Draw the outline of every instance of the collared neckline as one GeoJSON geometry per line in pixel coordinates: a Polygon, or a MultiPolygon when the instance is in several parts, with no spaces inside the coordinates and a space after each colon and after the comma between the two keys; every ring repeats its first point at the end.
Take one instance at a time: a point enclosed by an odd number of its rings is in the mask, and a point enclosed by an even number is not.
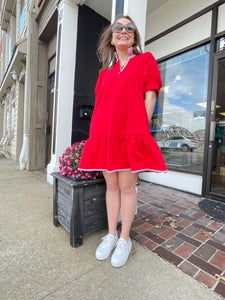
{"type": "MultiPolygon", "coordinates": [[[[134,47],[130,47],[129,49],[128,47],[128,55],[127,60],[128,60],[133,57],[137,55],[135,53],[134,55],[133,48],[134,47]]],[[[120,61],[119,60],[119,58],[117,52],[115,51],[116,62],[120,61]]]]}
{"type": "MultiPolygon", "coordinates": [[[[131,48],[128,48],[128,54],[126,62],[122,69],[120,69],[120,72],[122,72],[128,63],[130,59],[136,56],[136,54],[134,54],[133,49],[133,47],[129,47],[131,48]]],[[[120,61],[119,60],[119,58],[117,52],[115,52],[116,62],[120,61]]]]}

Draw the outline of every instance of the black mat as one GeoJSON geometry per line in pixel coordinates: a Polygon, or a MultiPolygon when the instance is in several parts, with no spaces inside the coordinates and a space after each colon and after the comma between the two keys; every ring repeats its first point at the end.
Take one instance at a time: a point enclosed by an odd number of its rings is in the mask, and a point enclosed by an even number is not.
{"type": "Polygon", "coordinates": [[[225,203],[223,203],[223,202],[210,199],[203,199],[199,204],[200,209],[213,218],[217,221],[220,222],[225,222],[225,203]]]}

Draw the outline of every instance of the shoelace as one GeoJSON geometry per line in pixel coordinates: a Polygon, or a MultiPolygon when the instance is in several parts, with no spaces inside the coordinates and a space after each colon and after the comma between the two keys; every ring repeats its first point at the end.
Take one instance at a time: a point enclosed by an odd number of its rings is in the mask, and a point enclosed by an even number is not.
{"type": "Polygon", "coordinates": [[[101,239],[107,243],[107,240],[109,242],[113,242],[113,241],[115,237],[108,234],[101,239]]]}
{"type": "Polygon", "coordinates": [[[120,240],[117,242],[117,246],[116,251],[121,251],[125,250],[128,246],[128,243],[124,240],[120,240]]]}

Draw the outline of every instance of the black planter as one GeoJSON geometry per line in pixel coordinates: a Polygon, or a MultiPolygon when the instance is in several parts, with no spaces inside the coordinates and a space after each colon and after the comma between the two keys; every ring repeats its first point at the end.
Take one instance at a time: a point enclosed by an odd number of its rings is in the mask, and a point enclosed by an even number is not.
{"type": "Polygon", "coordinates": [[[82,245],[82,241],[83,235],[98,229],[103,228],[107,225],[107,219],[105,195],[106,193],[106,186],[104,178],[100,178],[93,180],[76,181],[68,177],[61,175],[57,172],[51,174],[53,177],[53,223],[56,227],[60,223],[70,234],[70,243],[73,248],[82,245]]]}

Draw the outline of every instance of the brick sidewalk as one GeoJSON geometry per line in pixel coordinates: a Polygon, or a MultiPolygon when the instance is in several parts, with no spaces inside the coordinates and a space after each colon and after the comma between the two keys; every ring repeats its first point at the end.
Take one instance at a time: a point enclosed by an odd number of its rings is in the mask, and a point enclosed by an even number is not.
{"type": "Polygon", "coordinates": [[[217,222],[201,211],[198,205],[202,198],[168,188],[159,186],[144,182],[142,182],[138,187],[138,212],[132,225],[131,237],[141,243],[164,259],[174,264],[180,269],[205,285],[212,290],[225,297],[225,280],[216,278],[215,275],[225,276],[225,224],[217,222]]]}

